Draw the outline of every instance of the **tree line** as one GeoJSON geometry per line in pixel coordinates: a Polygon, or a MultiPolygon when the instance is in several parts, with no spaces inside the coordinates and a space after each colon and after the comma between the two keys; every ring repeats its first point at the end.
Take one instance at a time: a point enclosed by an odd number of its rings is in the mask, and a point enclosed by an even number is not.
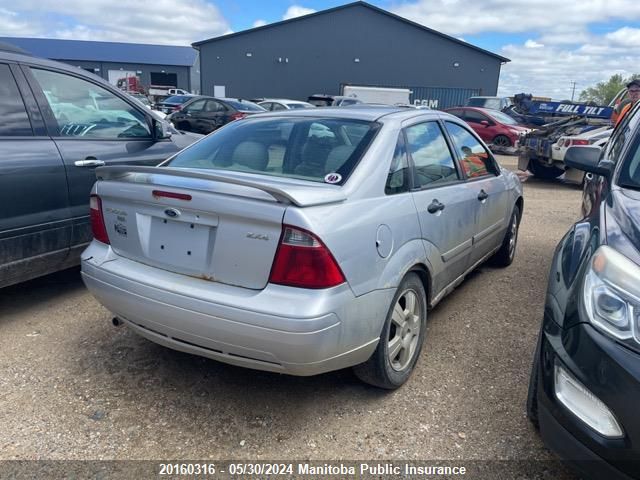
{"type": "Polygon", "coordinates": [[[626,78],[619,74],[615,74],[606,81],[600,82],[594,86],[586,89],[581,92],[579,97],[581,101],[588,102],[594,102],[600,105],[608,105],[618,92],[621,90],[633,79],[640,78],[640,74],[634,74],[626,78]]]}

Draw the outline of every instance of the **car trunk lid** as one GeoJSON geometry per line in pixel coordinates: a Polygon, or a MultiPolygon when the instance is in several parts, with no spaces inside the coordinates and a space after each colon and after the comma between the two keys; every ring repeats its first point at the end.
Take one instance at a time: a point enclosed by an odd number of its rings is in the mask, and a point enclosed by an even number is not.
{"type": "Polygon", "coordinates": [[[209,173],[193,169],[145,167],[105,167],[97,169],[98,183],[95,190],[101,199],[104,219],[111,245],[116,254],[152,266],[174,272],[251,289],[263,289],[267,284],[280,237],[284,212],[289,205],[304,206],[342,201],[344,197],[339,188],[331,185],[303,185],[311,182],[272,179],[259,175],[209,173]]]}

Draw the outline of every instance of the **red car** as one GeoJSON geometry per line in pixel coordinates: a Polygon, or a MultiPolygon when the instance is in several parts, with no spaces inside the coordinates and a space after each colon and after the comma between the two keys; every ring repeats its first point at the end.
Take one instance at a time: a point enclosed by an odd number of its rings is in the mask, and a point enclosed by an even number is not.
{"type": "Polygon", "coordinates": [[[520,125],[513,118],[502,112],[495,110],[473,107],[457,107],[445,110],[445,111],[467,122],[472,129],[488,144],[492,144],[498,147],[508,147],[515,146],[521,133],[525,133],[530,131],[530,129],[520,125]]]}

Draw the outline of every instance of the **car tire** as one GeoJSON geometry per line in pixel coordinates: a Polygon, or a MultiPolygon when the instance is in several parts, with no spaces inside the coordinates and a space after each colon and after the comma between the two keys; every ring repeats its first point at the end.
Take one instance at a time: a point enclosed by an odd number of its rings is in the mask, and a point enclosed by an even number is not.
{"type": "Polygon", "coordinates": [[[526,411],[527,417],[537,430],[539,427],[538,404],[538,384],[542,336],[542,329],[539,334],[535,352],[533,358],[527,396],[526,411]]]}
{"type": "Polygon", "coordinates": [[[353,368],[357,377],[364,382],[377,387],[390,390],[397,389],[408,380],[420,355],[426,332],[427,305],[425,289],[417,273],[409,272],[402,281],[395,294],[386,318],[376,350],[367,361],[353,368]]]}
{"type": "Polygon", "coordinates": [[[534,161],[530,161],[529,169],[534,176],[541,179],[549,180],[556,179],[564,173],[563,169],[553,166],[549,166],[549,167],[541,165],[534,161]]]}
{"type": "Polygon", "coordinates": [[[505,135],[498,135],[493,139],[492,143],[494,146],[503,148],[507,148],[512,146],[512,142],[511,142],[510,138],[505,135]]]}
{"type": "Polygon", "coordinates": [[[519,206],[515,205],[509,222],[509,226],[500,248],[493,257],[493,263],[499,267],[507,267],[512,264],[515,257],[520,221],[520,211],[519,206]]]}

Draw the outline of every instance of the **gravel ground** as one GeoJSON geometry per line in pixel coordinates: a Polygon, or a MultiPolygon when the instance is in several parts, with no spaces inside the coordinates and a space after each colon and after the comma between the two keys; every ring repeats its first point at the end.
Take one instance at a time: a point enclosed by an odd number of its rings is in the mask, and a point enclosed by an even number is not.
{"type": "MultiPolygon", "coordinates": [[[[549,460],[554,458],[543,446],[538,435],[526,419],[524,407],[532,353],[542,316],[546,278],[554,246],[579,214],[580,190],[574,187],[530,178],[525,183],[525,208],[515,263],[505,270],[482,267],[430,313],[426,345],[410,382],[391,394],[361,384],[349,370],[308,378],[299,378],[242,369],[159,347],[124,328],[113,328],[110,314],[87,293],[79,277],[77,268],[0,290],[0,459],[26,459],[350,459],[549,460]]],[[[515,170],[515,157],[499,157],[504,165],[515,170]]],[[[571,473],[563,473],[555,478],[574,478],[571,473]]]]}

